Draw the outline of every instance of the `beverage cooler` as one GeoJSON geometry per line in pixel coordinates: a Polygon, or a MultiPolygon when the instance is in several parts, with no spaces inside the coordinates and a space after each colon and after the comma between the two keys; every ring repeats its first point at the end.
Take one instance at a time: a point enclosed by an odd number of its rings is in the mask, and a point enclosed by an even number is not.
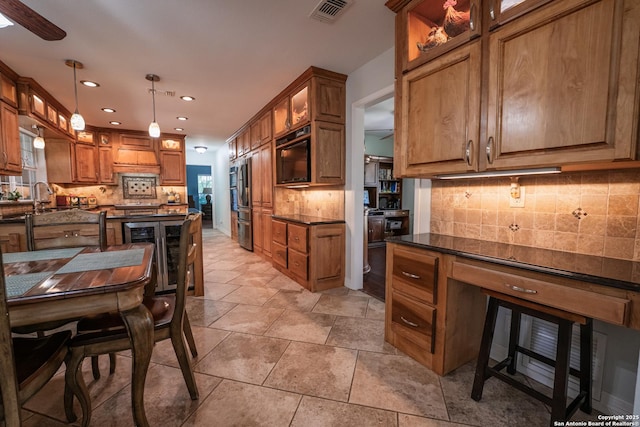
{"type": "MultiPolygon", "coordinates": [[[[155,243],[156,249],[154,262],[157,269],[157,277],[156,292],[160,293],[165,292],[174,292],[177,286],[179,257],[180,231],[182,225],[182,221],[165,221],[163,222],[142,222],[124,223],[124,239],[126,243],[133,243],[146,242],[155,243]]],[[[192,273],[190,277],[189,289],[194,289],[194,274],[192,273]]]]}

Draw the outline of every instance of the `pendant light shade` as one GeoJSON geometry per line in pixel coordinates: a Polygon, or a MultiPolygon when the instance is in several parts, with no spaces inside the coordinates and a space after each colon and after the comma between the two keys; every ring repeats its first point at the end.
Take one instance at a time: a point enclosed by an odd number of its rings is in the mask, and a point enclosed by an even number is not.
{"type": "Polygon", "coordinates": [[[161,133],[160,127],[156,121],[155,106],[155,82],[160,80],[159,76],[152,74],[148,74],[144,77],[148,80],[152,82],[152,96],[153,116],[153,120],[149,126],[149,135],[155,138],[159,137],[161,133]]]}
{"type": "Polygon", "coordinates": [[[37,136],[34,138],[33,143],[33,147],[37,149],[44,149],[45,145],[45,141],[43,137],[42,137],[40,133],[40,129],[37,125],[33,125],[32,127],[35,131],[36,129],[37,136]]]}
{"type": "Polygon", "coordinates": [[[85,123],[84,119],[78,110],[78,95],[77,88],[76,69],[83,69],[83,64],[79,62],[74,60],[69,59],[65,61],[66,65],[73,68],[74,76],[74,83],[75,105],[75,110],[73,114],[70,119],[70,121],[72,128],[77,131],[82,131],[85,127],[85,123]]]}

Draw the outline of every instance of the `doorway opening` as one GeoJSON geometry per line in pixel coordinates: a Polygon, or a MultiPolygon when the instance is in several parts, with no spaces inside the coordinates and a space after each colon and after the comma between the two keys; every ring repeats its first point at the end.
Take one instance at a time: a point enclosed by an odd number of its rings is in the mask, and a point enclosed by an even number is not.
{"type": "Polygon", "coordinates": [[[213,228],[214,221],[213,216],[213,202],[214,198],[213,189],[213,181],[211,173],[211,166],[187,165],[187,195],[189,208],[201,211],[203,215],[202,220],[202,224],[203,228],[213,228]]]}

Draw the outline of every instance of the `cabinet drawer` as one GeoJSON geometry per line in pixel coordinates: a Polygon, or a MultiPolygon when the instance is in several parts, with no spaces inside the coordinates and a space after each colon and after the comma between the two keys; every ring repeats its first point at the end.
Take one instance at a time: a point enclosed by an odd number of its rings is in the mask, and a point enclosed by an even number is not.
{"type": "Polygon", "coordinates": [[[274,240],[271,247],[272,253],[272,261],[284,268],[287,268],[287,247],[278,243],[274,240]]]}
{"type": "Polygon", "coordinates": [[[454,261],[451,275],[453,279],[499,292],[552,307],[619,325],[626,325],[628,320],[630,300],[601,294],[593,291],[563,285],[521,276],[509,273],[462,263],[454,261]]]}
{"type": "Polygon", "coordinates": [[[272,240],[282,245],[287,245],[287,224],[281,221],[273,220],[272,223],[272,240]]]}
{"type": "Polygon", "coordinates": [[[435,304],[436,298],[438,267],[439,258],[414,250],[408,250],[396,247],[393,250],[392,289],[399,291],[428,303],[435,304]]]}
{"type": "Polygon", "coordinates": [[[293,249],[297,251],[305,254],[308,252],[307,247],[308,238],[307,227],[293,224],[288,224],[288,238],[287,240],[289,248],[293,249]]]}
{"type": "Polygon", "coordinates": [[[304,280],[308,280],[308,257],[306,254],[302,254],[295,251],[289,250],[288,255],[288,268],[291,273],[300,278],[304,280]]]}
{"type": "Polygon", "coordinates": [[[397,292],[392,292],[391,323],[391,327],[394,333],[402,336],[429,353],[434,353],[435,333],[436,309],[430,306],[405,297],[397,292]]]}

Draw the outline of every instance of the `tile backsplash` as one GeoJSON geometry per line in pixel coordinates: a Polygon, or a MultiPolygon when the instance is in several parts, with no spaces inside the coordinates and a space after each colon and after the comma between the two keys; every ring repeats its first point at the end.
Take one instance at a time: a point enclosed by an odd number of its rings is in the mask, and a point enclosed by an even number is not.
{"type": "Polygon", "coordinates": [[[510,207],[510,178],[493,178],[453,181],[433,180],[432,185],[431,231],[435,233],[502,242],[623,259],[640,260],[640,223],[639,219],[640,189],[640,170],[631,170],[569,173],[554,175],[521,177],[518,184],[525,189],[524,207],[510,207]]]}
{"type": "Polygon", "coordinates": [[[291,189],[276,187],[274,194],[274,205],[276,208],[276,214],[283,215],[299,214],[332,219],[344,219],[345,202],[344,204],[345,192],[343,188],[323,187],[312,187],[305,189],[291,189]]]}

